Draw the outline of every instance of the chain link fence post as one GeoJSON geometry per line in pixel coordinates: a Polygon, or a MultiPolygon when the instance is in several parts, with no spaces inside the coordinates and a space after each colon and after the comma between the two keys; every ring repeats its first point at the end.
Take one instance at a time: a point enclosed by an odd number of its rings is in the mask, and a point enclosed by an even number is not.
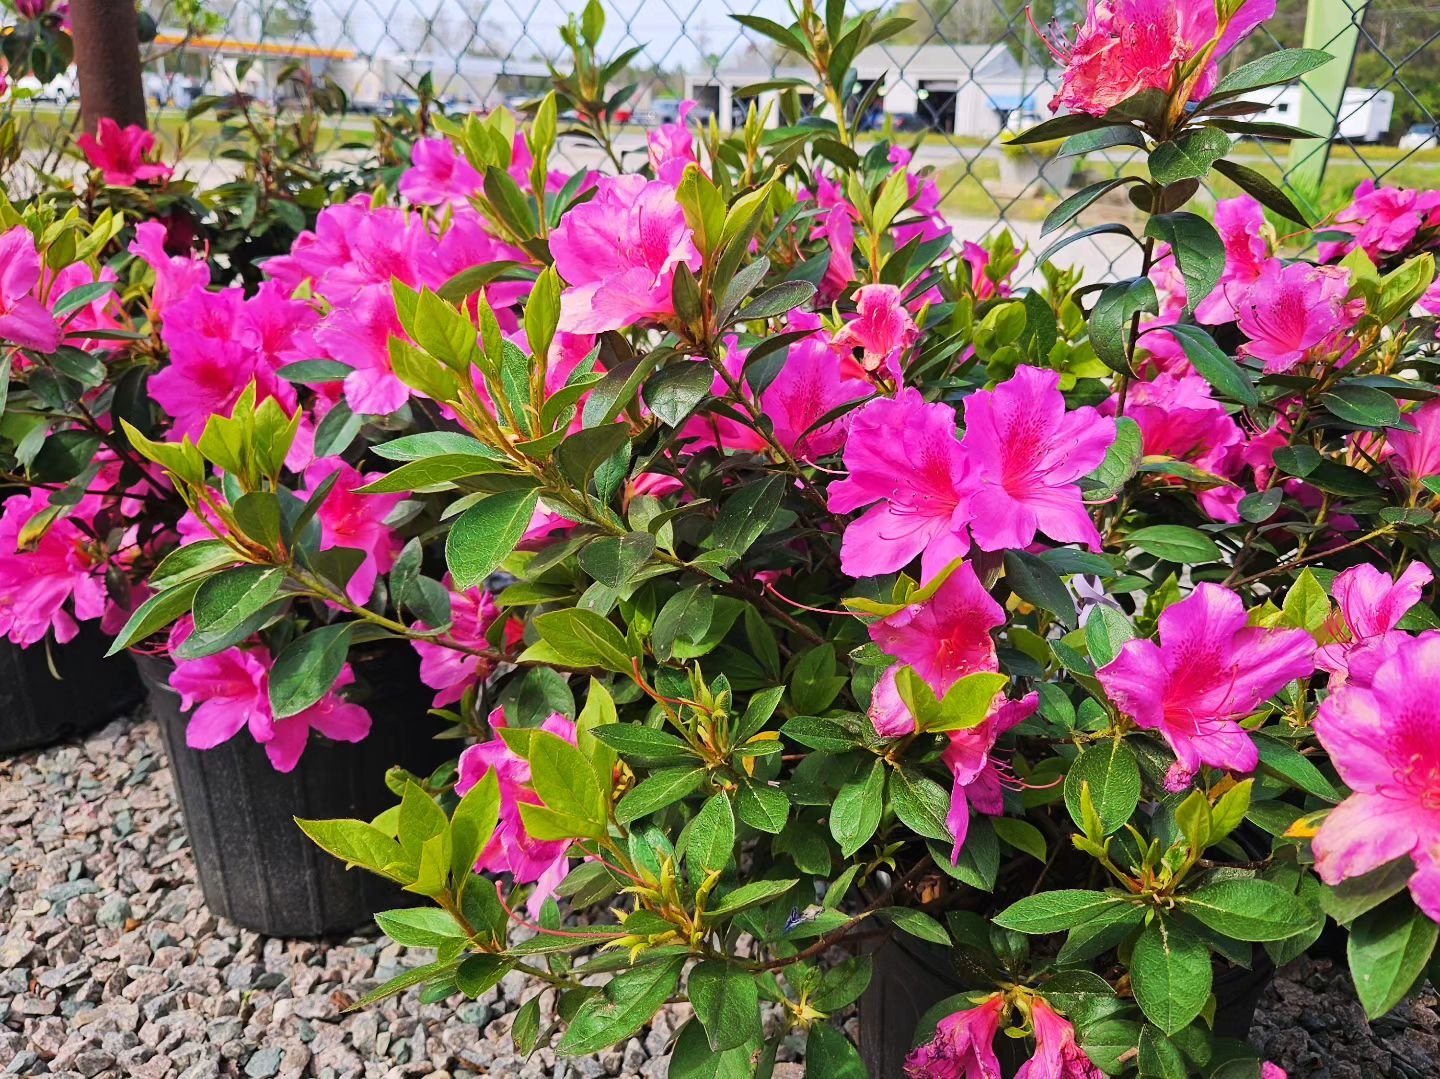
{"type": "Polygon", "coordinates": [[[1286,181],[1297,201],[1309,214],[1318,215],[1322,210],[1320,197],[1332,145],[1342,117],[1345,93],[1350,81],[1356,49],[1369,0],[1309,0],[1303,46],[1327,52],[1332,56],[1331,62],[1302,76],[1298,115],[1299,127],[1318,136],[1314,139],[1294,141],[1290,146],[1286,181]]]}
{"type": "Polygon", "coordinates": [[[109,117],[119,124],[146,126],[146,111],[141,75],[138,13],[133,0],[72,0],[70,7],[76,66],[80,92],[82,124],[86,131],[93,132],[101,118],[109,117]]]}

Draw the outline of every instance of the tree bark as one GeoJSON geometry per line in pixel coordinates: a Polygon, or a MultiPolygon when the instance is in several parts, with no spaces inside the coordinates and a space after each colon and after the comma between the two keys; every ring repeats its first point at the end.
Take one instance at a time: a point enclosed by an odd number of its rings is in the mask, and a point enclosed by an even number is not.
{"type": "Polygon", "coordinates": [[[146,111],[141,76],[138,17],[134,0],[71,0],[70,13],[80,91],[82,123],[86,131],[93,132],[101,118],[109,117],[122,125],[146,125],[146,111]]]}

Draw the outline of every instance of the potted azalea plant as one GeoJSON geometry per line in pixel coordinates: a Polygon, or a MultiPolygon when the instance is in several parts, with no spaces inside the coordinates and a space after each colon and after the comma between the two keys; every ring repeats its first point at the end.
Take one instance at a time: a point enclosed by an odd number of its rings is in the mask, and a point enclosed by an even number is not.
{"type": "MultiPolygon", "coordinates": [[[[4,206],[6,403],[0,434],[8,495],[0,535],[0,569],[7,579],[3,631],[18,646],[53,638],[60,682],[44,674],[47,648],[21,654],[32,681],[11,691],[18,706],[5,719],[16,740],[37,741],[35,726],[100,721],[134,703],[141,690],[126,648],[134,648],[162,724],[204,891],[212,908],[249,927],[280,935],[307,935],[352,928],[395,897],[315,856],[289,819],[314,811],[374,814],[386,803],[385,769],[393,763],[427,776],[446,754],[416,731],[428,723],[418,654],[404,646],[365,648],[312,697],[270,700],[271,674],[300,628],[343,620],[346,604],[369,603],[376,575],[400,563],[418,571],[421,520],[401,494],[360,500],[368,445],[425,419],[374,403],[331,355],[353,356],[349,324],[333,313],[377,283],[390,290],[390,270],[372,282],[312,280],[301,299],[275,280],[214,288],[212,278],[249,279],[233,269],[234,244],[203,256],[191,247],[194,231],[175,227],[185,204],[204,208],[210,196],[172,178],[145,131],[106,125],[81,147],[96,168],[87,198],[4,206]],[[241,625],[158,627],[133,618],[157,583],[186,585],[187,571],[215,562],[215,519],[257,530],[251,548],[274,539],[264,528],[282,508],[292,521],[308,499],[315,554],[341,582],[340,591],[241,625]],[[218,495],[218,505],[193,500],[136,450],[150,438],[189,438],[231,471],[238,466],[223,450],[243,423],[247,438],[287,432],[296,445],[261,464],[268,481],[283,477],[291,501],[218,495]],[[159,215],[132,225],[136,210],[159,215]]],[[[376,206],[370,228],[409,227],[417,266],[471,265],[463,229],[442,243],[431,222],[376,206]]],[[[437,581],[418,584],[403,609],[449,625],[447,594],[437,581]]],[[[224,216],[199,220],[209,236],[225,229],[224,216]]]]}
{"type": "MultiPolygon", "coordinates": [[[[437,954],[368,998],[424,983],[428,1000],[480,995],[515,970],[541,983],[510,1028],[518,1051],[586,1055],[635,1036],[667,1003],[690,1003],[670,1055],[671,1076],[769,1076],[785,1039],[802,1039],[809,1076],[1275,1076],[1244,1039],[1267,972],[1339,931],[1366,1014],[1384,1015],[1426,978],[1440,927],[1432,861],[1440,626],[1432,600],[1440,412],[1434,380],[1440,197],[1372,188],[1324,222],[1307,221],[1276,186],[1227,155],[1253,123],[1246,95],[1313,70],[1326,54],[1287,50],[1220,74],[1219,61],[1267,12],[1256,2],[1205,9],[1137,34],[1130,7],[1094,5],[1062,59],[1061,114],[1015,141],[1140,148],[1146,167],[1077,192],[1051,211],[1046,234],[1068,227],[1104,192],[1124,187],[1145,214],[1140,275],[1091,285],[1051,268],[1041,289],[1016,287],[1011,240],[964,245],[935,214],[935,184],[887,146],[857,144],[848,57],[903,28],[905,20],[803,1],[788,24],[736,17],[809,61],[828,114],[774,128],[761,108],[730,137],[672,126],[654,135],[641,172],[564,177],[547,173],[563,110],[603,144],[617,63],[595,57],[604,15],[594,2],[564,32],[578,62],[524,129],[503,113],[444,127],[406,176],[411,205],[372,230],[396,253],[472,228],[474,261],[451,274],[354,281],[367,260],[337,257],[367,227],[319,228],[269,273],[282,294],[324,297],[319,318],[353,322],[306,377],[337,378],[351,410],[384,417],[365,453],[392,465],[361,487],[296,487],[283,462],[303,443],[304,418],[247,390],[203,417],[199,441],[126,433],[207,529],[158,569],[119,646],[181,626],[276,632],[289,639],[268,678],[270,705],[323,699],[363,644],[398,637],[421,647],[463,747],[452,770],[397,778],[398,803],[373,817],[300,820],[320,848],[418,897],[376,917],[389,937],[437,954]],[[330,558],[313,520],[341,498],[346,520],[369,519],[400,493],[417,542],[351,594],[356,558],[330,558]],[[1207,216],[1185,207],[1212,173],[1243,191],[1207,216]],[[859,1004],[858,1046],[839,1023],[859,1004]]],[[[776,107],[799,117],[793,85],[776,107]]]]}

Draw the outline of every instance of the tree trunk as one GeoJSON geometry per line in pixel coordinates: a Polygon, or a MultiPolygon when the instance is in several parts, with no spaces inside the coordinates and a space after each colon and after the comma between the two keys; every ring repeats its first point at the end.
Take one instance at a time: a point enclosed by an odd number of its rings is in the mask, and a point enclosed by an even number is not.
{"type": "Polygon", "coordinates": [[[80,92],[82,121],[86,131],[93,132],[101,118],[110,117],[119,124],[146,126],[146,112],[141,76],[138,17],[134,0],[71,0],[70,11],[80,92]]]}

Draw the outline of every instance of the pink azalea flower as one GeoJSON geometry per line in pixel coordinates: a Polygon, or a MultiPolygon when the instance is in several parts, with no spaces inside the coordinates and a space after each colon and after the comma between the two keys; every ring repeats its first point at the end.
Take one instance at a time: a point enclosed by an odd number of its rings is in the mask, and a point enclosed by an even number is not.
{"type": "Polygon", "coordinates": [[[843,444],[854,413],[849,413],[818,428],[813,427],[819,419],[840,405],[868,395],[872,390],[867,382],[844,377],[838,357],[817,338],[809,338],[794,344],[780,373],[760,397],[761,412],[773,421],[773,435],[793,455],[808,460],[823,457],[836,452],[843,444]]]}
{"type": "Polygon", "coordinates": [[[1217,584],[1201,582],[1187,598],[1167,608],[1159,617],[1159,643],[1148,639],[1128,640],[1113,661],[1100,669],[1097,676],[1114,704],[1141,728],[1160,732],[1177,756],[1177,768],[1168,781],[1178,788],[1203,764],[1244,773],[1255,770],[1259,751],[1238,723],[1292,680],[1308,676],[1314,669],[1315,642],[1304,629],[1269,629],[1249,626],[1240,596],[1217,584]]]}
{"type": "Polygon", "coordinates": [[[575,333],[597,333],[673,316],[672,288],[676,270],[682,264],[696,271],[702,263],[672,186],[662,181],[648,181],[640,175],[601,176],[595,197],[567,212],[550,235],[550,248],[558,271],[570,287],[562,294],[560,328],[575,333]]]}
{"type": "Polygon", "coordinates": [[[1172,91],[1181,66],[1213,42],[1217,42],[1209,63],[1193,91],[1198,95],[1206,94],[1215,82],[1216,62],[1275,11],[1275,0],[1246,0],[1220,34],[1215,8],[1204,0],[1090,0],[1084,23],[1079,26],[1073,46],[1054,32],[1044,37],[1053,54],[1065,67],[1059,91],[1051,102],[1051,111],[1075,111],[1101,116],[1116,105],[1147,89],[1172,91]]]}
{"type": "Polygon", "coordinates": [[[1099,465],[1115,436],[1115,425],[1087,405],[1067,413],[1057,372],[1022,365],[1009,380],[992,390],[978,390],[963,401],[966,431],[961,446],[975,476],[970,500],[971,530],[977,544],[986,551],[1029,547],[1039,531],[1055,542],[1077,542],[1098,550],[1101,539],[1083,503],[1078,480],[1099,465]]]}
{"type": "Polygon", "coordinates": [[[829,254],[829,262],[819,290],[822,297],[837,298],[856,277],[854,254],[856,211],[846,202],[831,208],[813,232],[814,237],[823,241],[829,254]]]}
{"type": "Polygon", "coordinates": [[[1351,284],[1349,272],[1339,267],[1320,266],[1269,259],[1253,282],[1236,303],[1238,326],[1250,340],[1241,347],[1242,354],[1262,360],[1267,374],[1289,371],[1306,359],[1308,353],[1354,322],[1354,314],[1344,300],[1351,284]]]}
{"type": "Polygon", "coordinates": [[[967,240],[962,244],[961,257],[970,270],[970,283],[971,291],[975,299],[982,302],[999,296],[1003,297],[1012,294],[1008,282],[997,283],[986,273],[991,261],[990,251],[978,244],[967,240]]]}
{"type": "Polygon", "coordinates": [[[128,125],[122,128],[110,117],[101,117],[95,135],[85,134],[78,137],[75,141],[92,167],[101,170],[105,183],[114,186],[134,186],[141,181],[165,179],[172,175],[172,168],[154,159],[153,154],[157,147],[155,134],[137,125],[128,125]]]}
{"type": "Polygon", "coordinates": [[[920,332],[903,305],[900,288],[892,285],[865,285],[855,291],[856,317],[845,324],[834,337],[835,347],[844,351],[859,350],[859,363],[868,372],[880,372],[891,381],[900,382],[902,375],[899,359],[919,338],[920,332]]]}
{"type": "Polygon", "coordinates": [[[361,551],[365,556],[347,584],[346,593],[353,602],[363,605],[369,601],[379,575],[390,570],[402,546],[400,539],[385,523],[385,519],[404,499],[404,494],[361,494],[358,489],[382,477],[382,473],[362,474],[341,459],[332,457],[315,460],[305,472],[306,488],[312,493],[331,473],[339,473],[339,478],[323,502],[317,515],[322,531],[321,550],[340,547],[361,551]]]}
{"type": "Polygon", "coordinates": [[[412,391],[394,372],[390,358],[389,344],[391,337],[406,337],[388,289],[367,288],[352,297],[347,303],[332,310],[314,330],[314,340],[324,355],[344,363],[354,369],[343,380],[346,403],[356,414],[389,415],[409,401],[412,391]]]}
{"type": "Polygon", "coordinates": [[[1358,565],[1339,573],[1332,586],[1332,593],[1338,605],[1338,616],[1331,616],[1327,626],[1335,640],[1319,649],[1316,656],[1317,665],[1331,674],[1332,690],[1342,684],[1354,653],[1390,635],[1405,614],[1420,601],[1423,590],[1434,579],[1431,571],[1424,563],[1412,562],[1397,579],[1369,564],[1358,565]]]}
{"type": "Polygon", "coordinates": [[[150,308],[152,315],[158,316],[193,291],[206,288],[210,281],[210,270],[204,260],[187,256],[173,256],[168,254],[166,248],[167,231],[164,225],[156,221],[145,221],[136,226],[136,238],[127,248],[155,271],[156,282],[151,295],[150,308]]]}
{"type": "Polygon", "coordinates": [[[425,138],[414,141],[411,153],[411,167],[402,175],[398,187],[400,194],[416,205],[469,204],[469,198],[483,189],[483,179],[447,138],[425,138]]]}
{"type": "MultiPolygon", "coordinates": [[[[435,709],[459,701],[469,687],[488,675],[493,666],[490,660],[427,640],[412,640],[412,645],[420,657],[420,679],[427,686],[437,691],[432,703],[435,709]]],[[[490,649],[485,635],[500,613],[492,595],[476,586],[461,593],[450,592],[452,620],[450,627],[440,636],[441,640],[481,649],[490,649]]],[[[416,623],[417,627],[424,628],[423,623],[416,623]]]]}
{"type": "Polygon", "coordinates": [[[1036,1045],[1035,1054],[1016,1071],[1016,1079],[1103,1079],[1104,1074],[1076,1043],[1074,1026],[1058,1014],[1041,997],[1031,997],[1031,1009],[1036,1045]]]}
{"type": "Polygon", "coordinates": [[[956,1012],[939,1021],[933,1040],[911,1052],[904,1063],[907,1079],[1001,1079],[1002,1073],[993,1045],[1000,1026],[1005,1006],[1005,996],[997,993],[973,1008],[956,1012]]]}
{"type": "Polygon", "coordinates": [[[970,520],[967,493],[968,474],[950,405],[925,402],[917,389],[905,388],[893,399],[877,398],[855,412],[843,454],[849,477],[830,485],[829,509],[845,514],[869,505],[869,510],[845,529],[840,560],[845,573],[856,578],[899,570],[919,556],[922,560],[922,576],[927,579],[970,548],[966,528],[970,520]]]}
{"type": "Polygon", "coordinates": [[[1287,1071],[1268,1061],[1261,1064],[1261,1079],[1288,1079],[1287,1071]]]}
{"type": "MultiPolygon", "coordinates": [[[[568,840],[536,840],[526,833],[519,807],[522,803],[542,804],[531,785],[529,763],[516,755],[497,734],[492,740],[467,747],[460,756],[455,791],[462,797],[489,772],[495,771],[500,792],[500,819],[496,834],[480,855],[475,866],[477,872],[509,872],[517,883],[536,883],[527,904],[530,915],[535,916],[568,871],[568,840]]],[[[552,713],[539,728],[575,744],[575,723],[559,713],[552,713]]],[[[503,710],[497,707],[489,716],[492,731],[506,725],[503,710]]]]}
{"type": "Polygon", "coordinates": [[[1440,398],[1435,398],[1406,413],[1404,418],[1417,429],[1413,432],[1391,430],[1387,432],[1387,445],[1390,451],[1387,460],[1395,473],[1413,484],[1428,476],[1440,474],[1440,398]]]}
{"type": "Polygon", "coordinates": [[[647,144],[649,160],[657,178],[673,186],[678,186],[687,165],[698,162],[692,133],[688,127],[688,117],[698,103],[692,100],[685,100],[680,104],[676,122],[661,125],[647,134],[647,144]]]}
{"type": "Polygon", "coordinates": [[[20,535],[36,516],[50,507],[49,494],[41,489],[7,497],[0,520],[0,633],[21,647],[36,644],[50,632],[60,644],[70,640],[79,632],[77,622],[102,617],[106,606],[105,565],[89,535],[76,523],[93,517],[100,508],[99,498],[87,496],[67,515],[54,520],[38,539],[21,548],[20,535]]]}
{"type": "Polygon", "coordinates": [[[1323,701],[1314,722],[1314,731],[1342,779],[1354,792],[1328,814],[1313,842],[1317,871],[1324,882],[1333,885],[1409,854],[1417,868],[1408,882],[1413,899],[1427,916],[1440,921],[1440,751],[1440,700],[1434,692],[1434,673],[1440,669],[1440,634],[1428,633],[1418,637],[1397,639],[1366,681],[1353,678],[1323,701]]]}
{"type": "MultiPolygon", "coordinates": [[[[180,695],[182,709],[193,710],[186,729],[186,744],[192,748],[204,750],[219,746],[247,727],[255,741],[262,744],[273,767],[284,774],[293,771],[305,749],[312,729],[336,741],[360,742],[370,733],[371,718],[364,708],[346,701],[333,691],[354,682],[353,673],[347,663],[332,689],[316,704],[294,716],[275,720],[267,692],[272,659],[264,648],[246,649],[234,647],[207,657],[190,660],[176,658],[169,685],[180,695]]],[[[190,625],[171,635],[172,647],[189,634],[190,625]]]]}
{"type": "Polygon", "coordinates": [[[991,631],[1005,623],[1004,610],[987,592],[968,561],[953,571],[931,598],[870,624],[870,637],[884,651],[910,666],[924,679],[937,696],[943,697],[958,681],[972,673],[997,671],[999,665],[991,631]]]}
{"type": "Polygon", "coordinates": [[[1340,258],[1358,246],[1376,263],[1399,253],[1409,246],[1421,229],[1440,225],[1440,190],[1421,191],[1377,186],[1372,178],[1368,178],[1356,188],[1350,204],[1338,212],[1333,221],[1325,225],[1325,231],[1350,233],[1350,241],[1329,241],[1320,243],[1318,250],[1323,261],[1332,261],[1340,258]]]}
{"type": "Polygon", "coordinates": [[[1234,321],[1239,317],[1238,302],[1260,276],[1271,257],[1271,231],[1265,220],[1262,206],[1251,196],[1243,194],[1234,198],[1216,201],[1215,224],[1224,245],[1227,260],[1219,282],[1211,293],[1194,308],[1196,321],[1209,325],[1218,325],[1234,321]]]}
{"type": "Polygon", "coordinates": [[[53,352],[60,344],[60,328],[54,316],[34,294],[41,277],[41,261],[33,235],[24,224],[13,227],[0,236],[0,340],[22,347],[45,353],[53,352]]]}
{"type": "Polygon", "coordinates": [[[160,334],[170,353],[170,363],[153,376],[148,385],[151,397],[175,419],[175,435],[199,436],[211,414],[228,416],[245,388],[255,382],[257,403],[274,396],[287,412],[293,412],[296,402],[295,388],[276,374],[276,356],[266,356],[257,327],[249,318],[243,290],[237,287],[214,292],[196,289],[171,307],[160,334]]]}
{"type": "Polygon", "coordinates": [[[1039,706],[1038,693],[1031,693],[1018,700],[1010,700],[997,693],[986,720],[975,727],[945,732],[949,743],[942,753],[941,760],[952,772],[951,802],[946,820],[947,827],[953,835],[952,863],[958,862],[968,831],[970,809],[992,816],[1001,816],[1004,810],[1002,778],[991,755],[999,737],[1031,716],[1039,706]]]}

